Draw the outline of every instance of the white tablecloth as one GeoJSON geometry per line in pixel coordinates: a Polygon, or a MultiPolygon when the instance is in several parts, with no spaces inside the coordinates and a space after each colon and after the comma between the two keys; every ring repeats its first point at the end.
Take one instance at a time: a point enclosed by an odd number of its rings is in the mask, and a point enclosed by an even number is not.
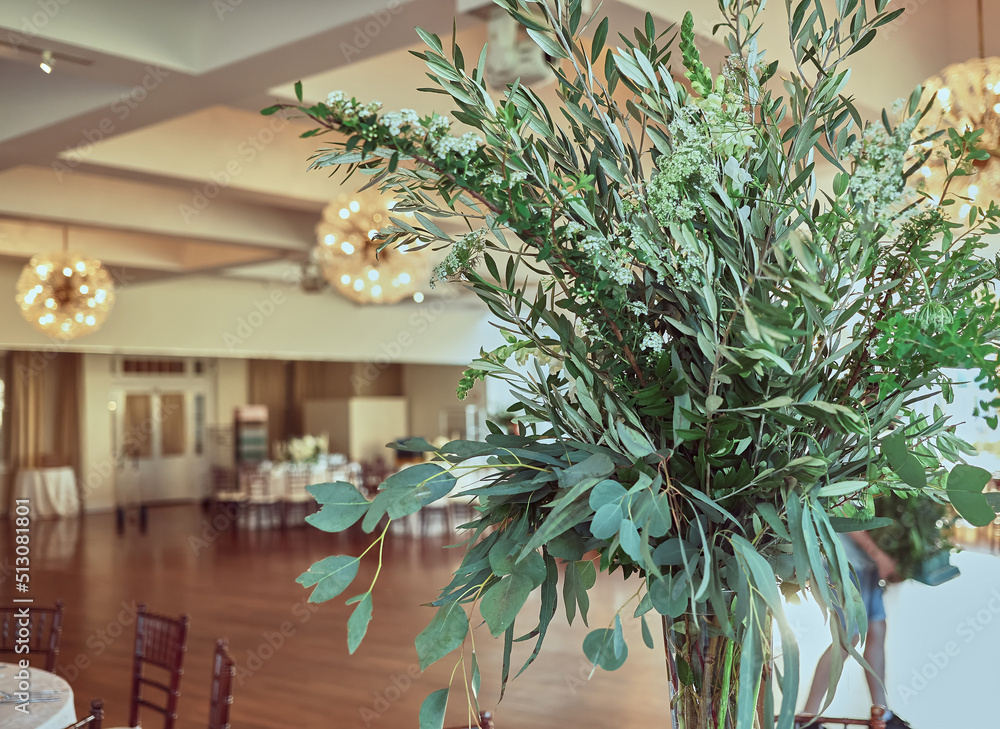
{"type": "Polygon", "coordinates": [[[65,517],[77,517],[80,508],[74,473],[70,467],[22,470],[17,473],[14,490],[14,499],[30,499],[31,516],[38,518],[65,517]]]}
{"type": "MultiPolygon", "coordinates": [[[[29,702],[21,705],[26,711],[18,710],[18,703],[0,703],[0,726],[4,729],[62,729],[76,723],[73,694],[69,684],[61,678],[42,669],[28,668],[29,694],[39,699],[44,691],[59,691],[59,694],[51,694],[58,700],[42,702],[29,702]]],[[[19,668],[9,663],[0,663],[0,689],[6,694],[17,694],[19,690],[19,668]]]]}

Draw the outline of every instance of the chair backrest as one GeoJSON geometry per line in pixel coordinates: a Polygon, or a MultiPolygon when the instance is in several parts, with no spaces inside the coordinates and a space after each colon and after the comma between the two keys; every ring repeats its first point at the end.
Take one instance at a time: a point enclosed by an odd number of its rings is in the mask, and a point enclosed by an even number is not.
{"type": "Polygon", "coordinates": [[[146,603],[141,603],[137,609],[132,690],[130,704],[129,726],[139,726],[140,708],[146,708],[164,715],[164,729],[173,729],[177,716],[177,705],[189,624],[189,616],[185,614],[177,618],[171,618],[149,612],[146,603]],[[147,675],[148,666],[166,673],[166,679],[162,681],[147,675]],[[163,694],[162,699],[148,696],[147,689],[152,689],[163,694]]]}
{"type": "Polygon", "coordinates": [[[208,708],[208,729],[229,729],[229,708],[233,703],[233,680],[236,676],[236,662],[229,653],[229,644],[225,639],[221,638],[215,642],[215,657],[212,662],[212,693],[208,708]]]}
{"type": "Polygon", "coordinates": [[[233,683],[235,675],[235,662],[229,652],[227,640],[223,639],[217,639],[213,665],[210,701],[209,721],[208,729],[229,729],[230,725],[229,720],[233,683]]]}
{"type": "Polygon", "coordinates": [[[377,491],[382,482],[387,478],[390,473],[388,467],[381,458],[378,458],[370,462],[363,462],[361,465],[361,470],[362,488],[367,494],[372,495],[377,491]]]}
{"type": "Polygon", "coordinates": [[[54,673],[59,652],[65,603],[58,599],[54,607],[40,607],[32,605],[17,605],[0,607],[0,655],[16,655],[20,658],[39,656],[44,656],[44,670],[54,673]],[[18,632],[27,627],[27,638],[28,654],[18,653],[17,646],[25,644],[17,642],[25,636],[18,632]]]}
{"type": "Polygon", "coordinates": [[[286,469],[285,476],[284,493],[286,497],[293,497],[307,494],[306,489],[310,482],[311,471],[309,467],[301,464],[292,464],[286,469]]]}
{"type": "Polygon", "coordinates": [[[80,720],[65,729],[101,729],[103,718],[103,700],[96,699],[91,702],[91,712],[80,720]]]}
{"type": "Polygon", "coordinates": [[[91,721],[87,729],[100,729],[103,721],[103,701],[99,699],[96,699],[91,701],[91,721]]]}
{"type": "Polygon", "coordinates": [[[212,490],[212,494],[231,491],[236,488],[234,473],[232,469],[224,466],[213,465],[210,470],[212,490]]]}

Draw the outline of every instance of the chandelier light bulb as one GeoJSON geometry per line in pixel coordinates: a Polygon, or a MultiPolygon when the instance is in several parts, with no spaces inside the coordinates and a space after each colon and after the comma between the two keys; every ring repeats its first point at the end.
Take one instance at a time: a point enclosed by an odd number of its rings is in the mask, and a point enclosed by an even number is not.
{"type": "Polygon", "coordinates": [[[424,299],[424,295],[420,292],[417,292],[413,294],[413,300],[417,303],[422,303],[424,299]]]}
{"type": "Polygon", "coordinates": [[[52,52],[48,50],[42,51],[42,57],[39,66],[42,71],[47,74],[51,74],[55,63],[52,52]]]}

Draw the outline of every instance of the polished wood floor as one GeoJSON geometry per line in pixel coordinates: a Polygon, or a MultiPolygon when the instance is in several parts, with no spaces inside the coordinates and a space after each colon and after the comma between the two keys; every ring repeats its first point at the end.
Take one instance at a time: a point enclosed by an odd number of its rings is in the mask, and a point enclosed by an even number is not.
{"type": "MultiPolygon", "coordinates": [[[[144,600],[154,612],[191,615],[191,629],[180,703],[179,729],[207,727],[210,660],[216,637],[228,637],[238,668],[232,719],[233,729],[393,727],[416,727],[420,704],[427,694],[446,685],[455,662],[443,660],[420,675],[413,640],[433,614],[419,605],[434,599],[460,558],[441,538],[390,537],[374,601],[374,617],[367,638],[353,657],[347,653],[345,623],[351,611],[341,599],[316,606],[294,579],[314,561],[334,553],[357,554],[366,545],[304,527],[285,530],[233,530],[223,517],[213,526],[210,515],[191,505],[152,509],[147,534],[140,534],[135,522],[119,537],[111,513],[33,525],[31,595],[39,604],[65,598],[68,609],[58,670],[73,686],[78,714],[83,715],[92,697],[106,700],[106,728],[126,725],[134,606],[144,600]]],[[[615,673],[596,672],[593,678],[579,646],[588,629],[578,622],[570,629],[560,608],[541,658],[510,686],[501,704],[496,705],[501,646],[484,627],[476,631],[476,645],[483,674],[483,707],[494,710],[499,729],[547,729],[558,726],[599,729],[667,726],[662,649],[645,649],[636,625],[626,629],[631,656],[623,668],[615,673]]],[[[623,618],[633,613],[632,591],[618,578],[602,578],[592,592],[591,627],[606,627],[619,607],[627,603],[623,618]]],[[[14,542],[9,523],[0,521],[0,601],[15,597],[11,571],[14,542]]],[[[464,721],[465,698],[458,678],[447,718],[450,725],[464,721]]],[[[355,585],[368,585],[376,563],[368,559],[355,585]]],[[[515,658],[517,671],[529,647],[525,642],[515,658]]],[[[158,729],[157,721],[148,721],[146,729],[158,729]]]]}

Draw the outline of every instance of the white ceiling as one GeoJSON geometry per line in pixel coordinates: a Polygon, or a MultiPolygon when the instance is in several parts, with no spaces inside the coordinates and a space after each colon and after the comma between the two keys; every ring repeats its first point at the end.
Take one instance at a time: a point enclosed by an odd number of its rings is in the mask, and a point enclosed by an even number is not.
{"type": "MultiPolygon", "coordinates": [[[[112,266],[128,267],[136,281],[195,274],[276,277],[303,261],[314,242],[313,229],[323,205],[338,194],[339,182],[305,168],[317,141],[297,137],[307,126],[256,113],[277,100],[289,101],[293,82],[303,80],[307,99],[322,99],[333,89],[380,100],[389,108],[410,107],[429,112],[445,98],[415,92],[428,84],[422,64],[407,51],[420,47],[415,25],[447,36],[458,13],[459,36],[467,57],[476,57],[486,37],[482,17],[459,10],[455,0],[6,0],[0,6],[0,259],[18,260],[61,245],[61,225],[70,225],[71,240],[112,266]],[[42,50],[52,51],[58,61],[51,76],[37,68],[42,50]]],[[[949,63],[976,55],[975,0],[894,0],[889,6],[910,8],[902,21],[857,58],[852,92],[868,113],[909,94],[914,85],[949,63]]],[[[698,15],[698,27],[709,35],[718,0],[610,0],[602,6],[622,31],[640,22],[647,8],[663,21],[678,21],[688,7],[698,15]]],[[[762,45],[779,50],[786,41],[783,3],[772,0],[772,21],[762,45]]],[[[1000,9],[987,7],[987,53],[1000,52],[1000,9]]],[[[722,57],[716,45],[705,55],[722,57]]]]}

